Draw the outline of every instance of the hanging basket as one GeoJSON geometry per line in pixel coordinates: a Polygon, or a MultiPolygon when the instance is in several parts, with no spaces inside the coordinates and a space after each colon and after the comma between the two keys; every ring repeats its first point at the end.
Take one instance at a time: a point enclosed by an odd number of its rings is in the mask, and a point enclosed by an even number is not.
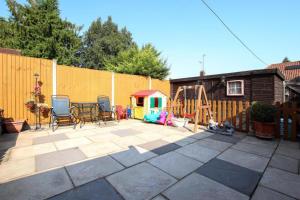
{"type": "Polygon", "coordinates": [[[185,118],[172,118],[171,120],[173,125],[177,127],[183,127],[187,125],[189,121],[189,119],[185,118]]]}

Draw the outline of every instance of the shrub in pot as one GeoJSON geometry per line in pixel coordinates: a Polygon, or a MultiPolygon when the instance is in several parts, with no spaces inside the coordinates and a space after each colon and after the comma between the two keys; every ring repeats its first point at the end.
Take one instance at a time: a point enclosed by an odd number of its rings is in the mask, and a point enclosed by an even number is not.
{"type": "Polygon", "coordinates": [[[25,102],[25,106],[26,106],[28,110],[33,111],[35,108],[35,104],[34,100],[30,100],[32,99],[29,100],[25,102]]]}
{"type": "Polygon", "coordinates": [[[253,126],[255,133],[256,136],[262,138],[266,138],[270,139],[274,137],[275,131],[275,124],[276,108],[274,105],[266,104],[259,102],[254,102],[251,107],[251,117],[253,121],[253,126]]]}

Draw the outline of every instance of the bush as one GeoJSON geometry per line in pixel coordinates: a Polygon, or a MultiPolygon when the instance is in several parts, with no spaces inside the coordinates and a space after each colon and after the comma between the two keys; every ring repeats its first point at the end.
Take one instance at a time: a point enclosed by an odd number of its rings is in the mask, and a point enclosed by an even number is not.
{"type": "Polygon", "coordinates": [[[275,120],[276,111],[276,107],[272,105],[268,104],[266,104],[259,102],[254,102],[251,107],[251,116],[253,121],[262,122],[274,122],[275,120]]]}

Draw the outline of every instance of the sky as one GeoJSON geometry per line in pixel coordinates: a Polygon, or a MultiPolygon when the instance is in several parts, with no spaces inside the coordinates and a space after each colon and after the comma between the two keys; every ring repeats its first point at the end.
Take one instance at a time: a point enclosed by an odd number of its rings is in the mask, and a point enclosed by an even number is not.
{"type": "MultiPolygon", "coordinates": [[[[59,0],[61,16],[78,25],[83,25],[83,31],[87,30],[92,21],[99,17],[105,21],[109,15],[121,27],[126,26],[139,46],[150,42],[161,52],[163,57],[167,60],[171,70],[170,78],[197,76],[202,66],[201,62],[204,53],[204,65],[206,74],[214,74],[249,70],[265,68],[266,66],[249,53],[223,26],[217,19],[204,5],[200,0],[93,0],[75,1],[67,0],[59,0]]],[[[281,62],[286,55],[291,60],[300,60],[300,0],[207,0],[206,1],[234,32],[260,57],[268,64],[281,62]]],[[[0,16],[8,17],[9,13],[4,0],[0,0],[0,16]]],[[[21,3],[26,0],[17,0],[21,3]]]]}

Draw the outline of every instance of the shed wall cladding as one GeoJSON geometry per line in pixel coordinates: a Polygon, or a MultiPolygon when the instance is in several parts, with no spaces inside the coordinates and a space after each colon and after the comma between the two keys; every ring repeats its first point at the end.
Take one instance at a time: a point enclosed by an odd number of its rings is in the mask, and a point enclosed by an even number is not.
{"type": "MultiPolygon", "coordinates": [[[[282,80],[275,75],[268,74],[266,75],[239,76],[233,77],[227,77],[225,83],[221,83],[221,77],[219,78],[208,79],[204,80],[204,83],[207,94],[208,100],[220,100],[243,101],[247,100],[250,101],[260,101],[272,104],[277,101],[283,102],[282,93],[283,91],[282,80]],[[244,95],[240,96],[227,96],[227,82],[232,80],[244,80],[244,95]]],[[[173,82],[171,80],[172,87],[171,94],[174,99],[174,97],[176,92],[179,86],[190,85],[194,85],[198,82],[194,80],[193,81],[173,82]]],[[[187,90],[187,99],[195,99],[195,94],[194,90],[187,90]]],[[[183,98],[183,94],[181,94],[181,98],[183,98]]]]}

